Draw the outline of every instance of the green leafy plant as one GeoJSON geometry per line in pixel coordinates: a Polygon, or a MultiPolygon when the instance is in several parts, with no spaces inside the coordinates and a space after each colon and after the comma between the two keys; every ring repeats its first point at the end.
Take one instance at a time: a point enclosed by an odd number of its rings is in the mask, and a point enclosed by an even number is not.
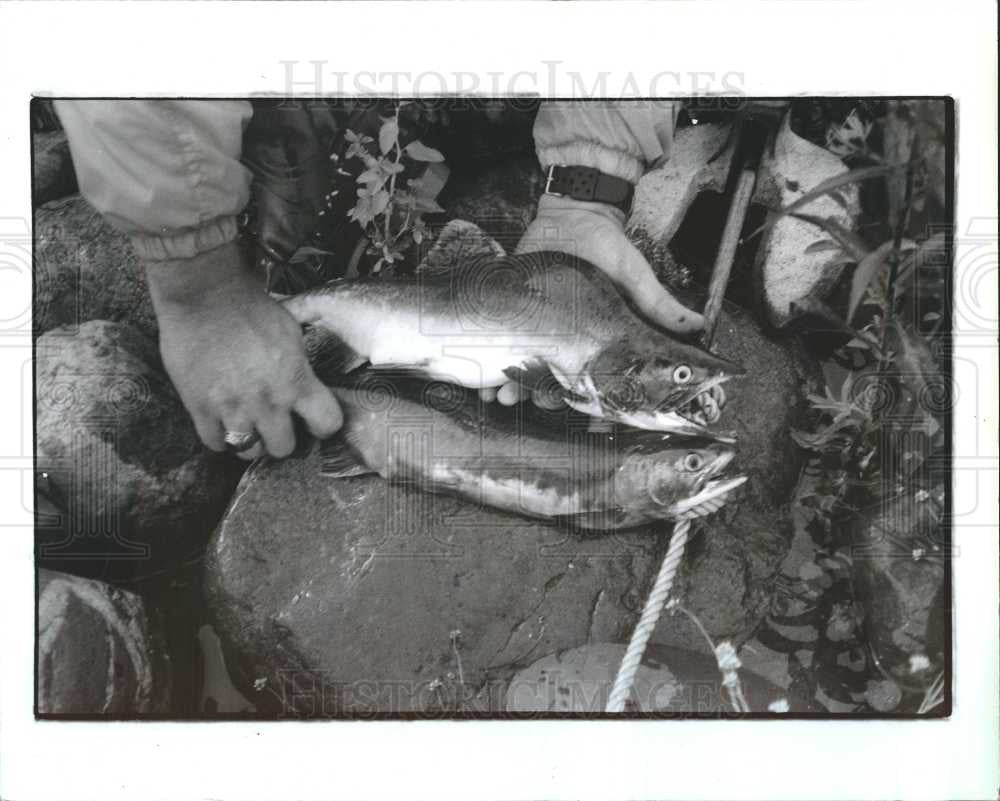
{"type": "MultiPolygon", "coordinates": [[[[809,395],[810,426],[792,434],[797,444],[810,453],[808,490],[800,499],[820,562],[822,558],[850,560],[856,531],[874,510],[903,495],[925,500],[936,492],[928,457],[945,445],[940,416],[946,411],[947,391],[938,349],[933,347],[948,313],[945,287],[949,266],[947,237],[928,223],[926,198],[943,198],[943,128],[933,124],[931,111],[916,100],[911,106],[891,103],[879,124],[880,153],[869,147],[870,127],[850,118],[828,136],[835,152],[875,165],[855,168],[814,188],[794,204],[773,213],[762,231],[787,214],[814,225],[826,234],[806,249],[810,252],[827,252],[845,268],[841,295],[823,318],[842,339],[827,370],[828,382],[822,391],[809,395]],[[810,199],[832,194],[849,182],[865,182],[880,203],[865,238],[830,220],[801,212],[810,199]]],[[[798,670],[803,690],[810,698],[817,687],[838,702],[876,711],[909,710],[925,714],[941,704],[942,680],[923,692],[918,685],[901,688],[878,669],[878,657],[854,627],[846,640],[840,636],[858,619],[849,570],[813,600],[801,598],[800,621],[775,619],[782,623],[812,621],[827,633],[817,637],[810,668],[798,670]]]]}
{"type": "Polygon", "coordinates": [[[386,265],[395,264],[404,258],[405,251],[413,244],[420,245],[429,234],[423,214],[444,211],[427,192],[420,177],[403,177],[419,163],[443,162],[444,158],[440,152],[416,140],[403,145],[400,140],[399,112],[406,102],[396,104],[394,116],[383,120],[377,139],[348,130],[345,135],[349,145],[345,157],[362,159],[365,169],[357,177],[357,202],[347,215],[363,228],[368,239],[367,252],[377,258],[371,270],[377,273],[386,265]]]}

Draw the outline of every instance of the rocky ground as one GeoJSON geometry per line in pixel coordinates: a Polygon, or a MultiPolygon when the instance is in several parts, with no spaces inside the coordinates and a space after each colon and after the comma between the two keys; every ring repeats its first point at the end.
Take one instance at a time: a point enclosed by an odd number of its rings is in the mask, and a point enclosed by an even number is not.
{"type": "MultiPolygon", "coordinates": [[[[395,488],[374,477],[332,480],[319,475],[316,453],[255,467],[239,482],[242,464],[203,450],[158,359],[155,318],[129,243],[76,195],[65,141],[56,131],[35,139],[36,262],[35,295],[39,548],[46,625],[40,633],[39,711],[57,713],[233,713],[325,715],[389,712],[497,712],[513,705],[511,693],[556,657],[565,682],[577,681],[581,664],[628,638],[667,543],[669,526],[657,526],[608,538],[590,538],[446,498],[395,488]],[[558,655],[592,645],[565,663],[558,655]],[[73,669],[88,674],[87,682],[74,682],[73,669]]],[[[748,303],[727,305],[715,348],[747,367],[747,376],[732,384],[721,425],[738,431],[742,470],[751,477],[740,498],[694,531],[675,594],[712,639],[740,646],[748,686],[762,705],[784,694],[793,711],[856,708],[816,685],[817,664],[831,659],[850,672],[852,649],[875,649],[880,679],[863,673],[860,692],[873,710],[893,711],[903,686],[926,687],[912,661],[944,659],[946,571],[940,561],[900,560],[882,546],[867,561],[832,566],[814,545],[798,507],[804,454],[790,436],[807,418],[806,396],[823,382],[816,359],[772,326],[787,319],[790,305],[832,285],[843,266],[817,251],[810,272],[771,265],[748,303]]],[[[509,162],[454,176],[442,197],[449,218],[473,221],[456,239],[459,251],[511,249],[530,219],[542,183],[533,159],[514,155],[509,162]]],[[[667,283],[696,294],[698,273],[679,262],[674,242],[693,195],[718,189],[718,170],[687,170],[677,157],[643,179],[629,231],[667,283]]],[[[719,675],[704,636],[686,614],[664,614],[653,638],[662,665],[673,668],[671,710],[699,710],[689,691],[701,681],[718,690],[719,675]]],[[[872,510],[859,536],[889,528],[896,545],[918,526],[912,504],[872,510]]],[[[725,136],[708,126],[679,132],[678,153],[719,147],[725,136]]],[[[803,193],[785,177],[762,184],[771,202],[787,203],[803,193]]],[[[759,250],[743,255],[748,268],[780,243],[805,234],[790,224],[759,250]]],[[[806,160],[814,146],[785,132],[782,146],[806,160]]],[[[440,247],[430,257],[440,267],[455,255],[440,247]]]]}

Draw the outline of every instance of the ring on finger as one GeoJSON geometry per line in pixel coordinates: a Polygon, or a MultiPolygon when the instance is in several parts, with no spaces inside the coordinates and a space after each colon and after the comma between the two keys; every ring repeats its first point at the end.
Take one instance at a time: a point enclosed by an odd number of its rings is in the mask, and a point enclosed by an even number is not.
{"type": "Polygon", "coordinates": [[[227,450],[233,453],[242,453],[252,448],[260,441],[261,437],[257,431],[243,432],[238,431],[226,430],[224,436],[224,443],[227,450]]]}

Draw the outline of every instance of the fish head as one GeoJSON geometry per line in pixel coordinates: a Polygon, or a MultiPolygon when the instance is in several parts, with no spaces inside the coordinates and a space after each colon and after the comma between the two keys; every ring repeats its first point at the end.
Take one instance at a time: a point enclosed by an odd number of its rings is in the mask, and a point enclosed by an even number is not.
{"type": "Polygon", "coordinates": [[[596,401],[605,414],[635,427],[691,435],[703,434],[707,424],[718,418],[718,408],[725,402],[720,385],[730,378],[745,372],[741,366],[698,347],[661,337],[618,344],[604,349],[588,364],[588,375],[596,401]]]}
{"type": "MultiPolygon", "coordinates": [[[[651,455],[646,461],[646,490],[651,500],[673,517],[687,511],[696,510],[699,506],[717,500],[745,481],[745,477],[728,477],[724,474],[737,453],[733,447],[724,442],[691,440],[674,446],[669,446],[651,455]]],[[[710,512],[721,506],[720,501],[710,512]]]]}

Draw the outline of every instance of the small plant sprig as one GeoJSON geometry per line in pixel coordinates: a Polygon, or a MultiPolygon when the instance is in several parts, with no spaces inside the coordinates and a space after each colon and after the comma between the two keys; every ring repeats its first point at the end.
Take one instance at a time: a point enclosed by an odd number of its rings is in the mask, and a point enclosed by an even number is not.
{"type": "Polygon", "coordinates": [[[406,102],[396,103],[394,116],[383,119],[376,144],[374,138],[348,130],[345,135],[348,142],[347,158],[358,157],[364,162],[365,169],[357,178],[357,202],[347,215],[362,227],[369,239],[368,253],[379,256],[371,270],[376,273],[385,265],[403,260],[405,250],[412,244],[419,244],[428,236],[423,214],[444,211],[433,198],[422,192],[423,186],[420,178],[407,179],[405,188],[400,183],[400,179],[410,162],[442,162],[444,158],[440,152],[415,140],[404,146],[400,142],[400,110],[406,102]]]}

